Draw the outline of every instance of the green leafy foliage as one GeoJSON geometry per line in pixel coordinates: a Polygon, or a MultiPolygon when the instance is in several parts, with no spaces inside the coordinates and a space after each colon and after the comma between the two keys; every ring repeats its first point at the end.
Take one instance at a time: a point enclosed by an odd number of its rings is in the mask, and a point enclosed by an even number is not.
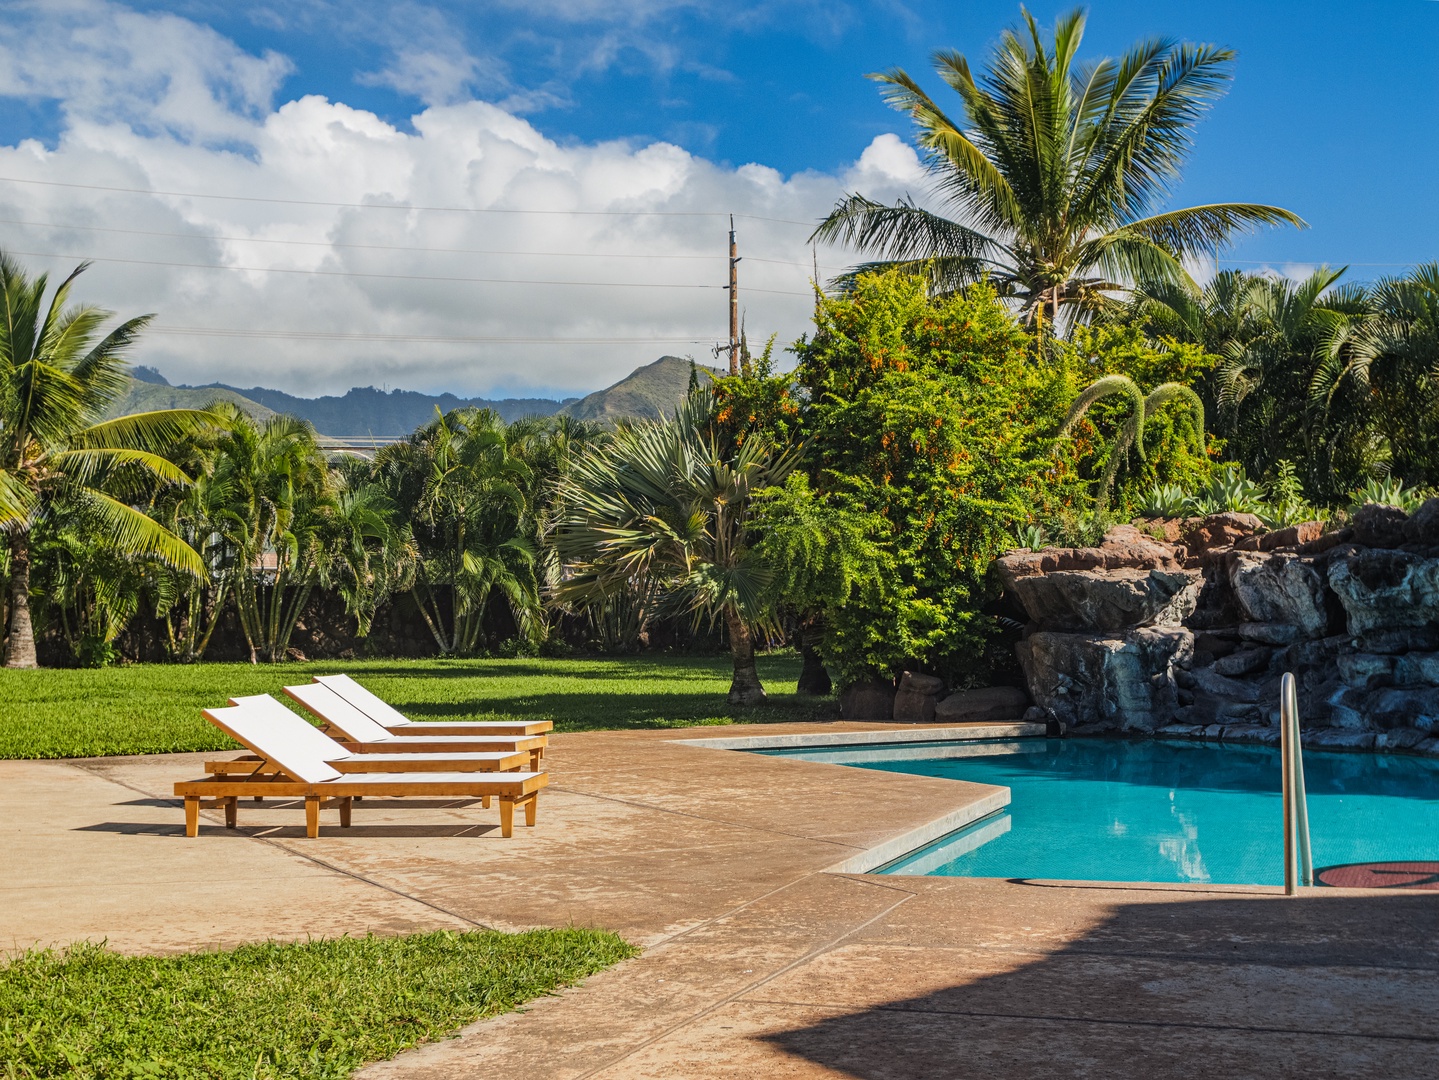
{"type": "Polygon", "coordinates": [[[187,484],[189,478],[162,454],[171,445],[214,421],[209,412],[168,409],[104,421],[99,416],[127,384],[125,355],[150,317],[133,318],[100,336],[110,313],[96,307],[70,304],[70,291],[87,264],[80,265],[50,295],[47,275],[31,278],[8,256],[0,252],[0,301],[6,316],[0,320],[0,527],[8,546],[9,591],[4,663],[14,666],[34,666],[35,648],[29,603],[32,532],[56,513],[65,515],[116,554],[155,561],[192,575],[204,576],[205,564],[191,547],[136,506],[158,487],[187,484]]]}
{"type": "Polygon", "coordinates": [[[1197,345],[1169,340],[1149,343],[1137,327],[1076,327],[1068,341],[1052,344],[1073,393],[1062,429],[1073,441],[1080,474],[1093,478],[1096,505],[1113,506],[1120,515],[1137,511],[1156,486],[1173,485],[1191,489],[1206,481],[1211,468],[1211,454],[1220,448],[1209,444],[1205,431],[1205,406],[1191,386],[1200,383],[1219,360],[1197,345]]]}
{"type": "Polygon", "coordinates": [[[805,435],[811,486],[830,509],[884,522],[874,533],[882,571],[865,575],[843,604],[823,596],[825,636],[820,649],[842,685],[873,677],[887,677],[903,666],[923,666],[962,684],[984,679],[997,624],[982,608],[996,593],[987,571],[994,555],[1012,546],[1016,528],[1085,499],[1071,447],[1056,451],[1054,437],[1073,385],[1063,365],[1036,360],[1030,339],[988,286],[931,299],[921,279],[893,272],[860,277],[850,294],[820,302],[813,339],[798,343],[797,383],[809,400],[805,435]]]}
{"type": "Polygon", "coordinates": [[[753,633],[773,625],[773,569],[751,543],[753,503],[755,494],[783,481],[796,464],[798,454],[758,432],[743,438],[725,438],[717,426],[714,398],[697,389],[671,419],[623,426],[610,441],[573,461],[560,494],[564,509],[554,532],[556,550],[570,571],[554,590],[560,601],[584,604],[603,603],[626,591],[654,598],[657,611],[687,612],[697,620],[724,620],[736,672],[729,697],[734,704],[759,704],[765,695],[755,671],[753,633]]]}
{"type": "Polygon", "coordinates": [[[247,945],[233,950],[160,957],[124,956],[92,943],[24,953],[0,966],[0,1058],[13,1078],[163,1077],[184,1080],[243,1078],[338,1080],[360,1066],[446,1035],[480,1018],[496,1015],[580,980],[640,952],[613,933],[570,928],[509,934],[492,931],[430,933],[403,937],[370,937],[247,945]]]}

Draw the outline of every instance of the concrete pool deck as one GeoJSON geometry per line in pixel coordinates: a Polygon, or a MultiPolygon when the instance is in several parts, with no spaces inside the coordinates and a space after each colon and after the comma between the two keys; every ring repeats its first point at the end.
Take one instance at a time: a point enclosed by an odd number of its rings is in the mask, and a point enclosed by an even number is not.
{"type": "Polygon", "coordinates": [[[0,810],[5,872],[0,883],[0,949],[102,937],[122,951],[172,951],[271,938],[488,926],[504,929],[572,924],[611,928],[646,948],[645,954],[557,996],[363,1071],[369,1077],[810,1077],[1251,1076],[1433,1076],[1439,1055],[1439,896],[1324,889],[1291,901],[1266,888],[1151,886],[872,876],[834,872],[945,817],[980,811],[994,788],[712,749],[703,739],[810,733],[914,731],[889,725],[817,724],[556,735],[550,750],[551,786],[541,800],[539,826],[499,838],[496,813],[443,802],[357,806],[354,829],[341,831],[329,810],[319,840],[306,840],[294,805],[242,805],[238,831],[207,813],[198,839],[186,840],[170,783],[197,775],[203,754],[0,764],[0,810]]]}

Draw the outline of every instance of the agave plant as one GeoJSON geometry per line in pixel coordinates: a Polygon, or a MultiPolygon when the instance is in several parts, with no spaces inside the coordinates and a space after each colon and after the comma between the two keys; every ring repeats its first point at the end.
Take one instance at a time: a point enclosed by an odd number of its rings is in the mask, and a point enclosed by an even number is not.
{"type": "Polygon", "coordinates": [[[1362,487],[1352,493],[1350,511],[1352,512],[1367,504],[1375,504],[1394,507],[1410,513],[1418,509],[1433,493],[1423,489],[1403,486],[1402,482],[1393,478],[1371,479],[1362,487]]]}
{"type": "Polygon", "coordinates": [[[1267,509],[1263,488],[1247,478],[1242,467],[1236,464],[1232,464],[1214,474],[1208,484],[1189,497],[1189,510],[1199,516],[1228,512],[1257,514],[1267,509]]]}
{"type": "Polygon", "coordinates": [[[1037,524],[1030,524],[1017,528],[1016,535],[1018,546],[1033,551],[1040,551],[1048,545],[1049,539],[1043,527],[1037,524]]]}
{"type": "Polygon", "coordinates": [[[1189,508],[1188,501],[1189,497],[1182,487],[1172,484],[1159,484],[1154,486],[1146,496],[1139,509],[1142,516],[1160,518],[1177,518],[1185,515],[1189,508]]]}

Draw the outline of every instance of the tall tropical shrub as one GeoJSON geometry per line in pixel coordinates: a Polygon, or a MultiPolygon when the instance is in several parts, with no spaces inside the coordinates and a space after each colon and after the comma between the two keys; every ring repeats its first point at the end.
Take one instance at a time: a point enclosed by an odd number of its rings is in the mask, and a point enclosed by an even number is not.
{"type": "Polygon", "coordinates": [[[823,651],[843,686],[869,678],[888,678],[907,666],[925,668],[962,685],[984,681],[997,623],[984,606],[998,594],[987,572],[994,556],[1011,545],[1018,526],[1087,500],[1071,443],[1056,443],[1059,423],[1072,396],[1073,380],[1064,365],[1043,355],[990,287],[978,286],[932,299],[919,277],[891,272],[859,276],[850,294],[820,301],[813,338],[798,343],[797,383],[809,401],[806,437],[808,471],[815,496],[854,516],[858,552],[868,522],[883,521],[883,531],[872,540],[888,567],[883,574],[860,573],[861,587],[841,603],[827,604],[823,651]]]}
{"type": "Polygon", "coordinates": [[[535,472],[516,451],[506,425],[490,410],[467,409],[440,416],[405,442],[384,449],[376,458],[376,476],[412,531],[417,555],[413,594],[423,619],[443,655],[472,655],[483,648],[484,617],[492,596],[502,599],[523,640],[536,644],[544,635],[533,524],[534,507],[529,491],[535,472]]]}

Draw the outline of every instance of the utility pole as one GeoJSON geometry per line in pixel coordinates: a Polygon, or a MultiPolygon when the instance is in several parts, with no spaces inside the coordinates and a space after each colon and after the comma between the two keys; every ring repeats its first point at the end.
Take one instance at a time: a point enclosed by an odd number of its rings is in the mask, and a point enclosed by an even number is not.
{"type": "Polygon", "coordinates": [[[740,340],[739,333],[737,264],[741,260],[737,255],[737,247],[733,216],[730,214],[729,247],[729,327],[730,345],[729,374],[733,376],[739,374],[739,348],[740,340]]]}

